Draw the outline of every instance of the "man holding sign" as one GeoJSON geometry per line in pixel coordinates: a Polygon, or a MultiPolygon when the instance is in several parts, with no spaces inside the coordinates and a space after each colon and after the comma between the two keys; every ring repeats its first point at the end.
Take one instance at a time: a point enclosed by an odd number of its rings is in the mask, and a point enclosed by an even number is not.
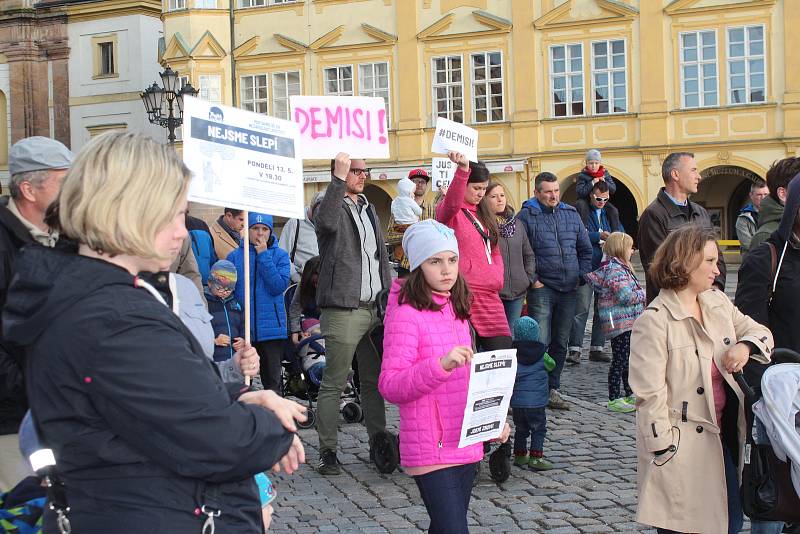
{"type": "Polygon", "coordinates": [[[358,362],[361,395],[372,456],[377,437],[386,440],[384,401],[376,387],[381,364],[380,359],[367,334],[380,323],[376,302],[380,293],[390,285],[391,277],[384,237],[375,209],[362,193],[370,171],[363,159],[351,159],[346,153],[339,153],[331,163],[332,179],[314,216],[321,260],[317,291],[317,303],[321,310],[321,329],[326,341],[326,367],[318,395],[317,424],[320,451],[319,472],[324,475],[340,475],[340,466],[336,455],[340,396],[345,386],[354,355],[358,362]]]}

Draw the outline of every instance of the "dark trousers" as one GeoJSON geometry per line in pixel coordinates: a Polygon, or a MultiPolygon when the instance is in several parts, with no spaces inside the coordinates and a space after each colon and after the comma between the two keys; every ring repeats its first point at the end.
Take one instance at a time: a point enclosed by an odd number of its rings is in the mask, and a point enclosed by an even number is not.
{"type": "Polygon", "coordinates": [[[612,360],[608,374],[608,382],[609,400],[620,398],[620,382],[622,383],[624,391],[626,397],[633,394],[628,382],[631,331],[628,331],[612,338],[610,343],[612,350],[612,360]]]}
{"type": "Polygon", "coordinates": [[[535,452],[542,452],[546,433],[546,408],[515,408],[512,408],[512,416],[515,428],[513,448],[515,454],[525,454],[528,452],[527,443],[528,437],[531,436],[531,442],[530,451],[535,452]]]}
{"type": "Polygon", "coordinates": [[[260,377],[265,390],[274,390],[278,395],[282,395],[281,364],[285,340],[271,340],[256,342],[254,346],[259,355],[260,363],[260,377]]]}
{"type": "Polygon", "coordinates": [[[429,529],[429,534],[468,534],[467,514],[474,480],[476,475],[477,463],[473,463],[436,470],[423,475],[413,476],[419,489],[431,521],[429,529]]]}
{"type": "Polygon", "coordinates": [[[476,336],[476,343],[479,351],[492,351],[512,348],[512,338],[509,336],[502,336],[486,337],[476,336]]]}

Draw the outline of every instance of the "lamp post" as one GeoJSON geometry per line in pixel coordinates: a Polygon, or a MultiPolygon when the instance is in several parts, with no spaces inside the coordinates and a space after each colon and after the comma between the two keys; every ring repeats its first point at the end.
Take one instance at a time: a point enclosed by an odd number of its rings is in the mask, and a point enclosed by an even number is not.
{"type": "Polygon", "coordinates": [[[168,140],[171,145],[176,141],[175,129],[183,124],[183,96],[189,96],[196,97],[199,92],[188,83],[178,90],[178,73],[168,66],[160,75],[163,87],[159,86],[156,81],[140,94],[147,113],[149,122],[168,129],[168,140]]]}

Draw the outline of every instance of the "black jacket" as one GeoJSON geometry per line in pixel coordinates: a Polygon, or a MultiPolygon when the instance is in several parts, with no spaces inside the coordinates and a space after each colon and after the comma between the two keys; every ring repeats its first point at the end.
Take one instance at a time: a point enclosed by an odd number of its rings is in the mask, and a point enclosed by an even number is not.
{"type": "Polygon", "coordinates": [[[3,315],[3,337],[27,348],[26,382],[31,407],[45,441],[54,450],[59,470],[65,480],[73,531],[83,534],[160,532],[199,534],[204,519],[193,512],[204,504],[222,509],[216,524],[218,532],[243,533],[262,532],[261,508],[253,475],[274,465],[288,450],[293,436],[282,428],[274,414],[258,406],[237,403],[238,386],[223,384],[215,367],[176,315],[146,290],[134,286],[134,277],[124,270],[105,262],[42,247],[27,247],[18,259],[18,275],[11,285],[3,315]]]}
{"type": "MultiPolygon", "coordinates": [[[[714,229],[707,211],[701,205],[688,201],[688,214],[671,200],[662,187],[656,197],[640,216],[638,242],[641,261],[645,270],[646,280],[646,297],[649,304],[658,294],[659,289],[653,283],[648,273],[656,250],[669,233],[681,226],[690,223],[697,224],[710,231],[714,229]]],[[[724,291],[727,271],[722,253],[720,251],[717,264],[720,274],[716,277],[714,284],[719,290],[724,291]]]]}
{"type": "MultiPolygon", "coordinates": [[[[24,362],[22,351],[0,335],[0,435],[17,433],[19,426],[27,408],[23,374],[24,362]]],[[[35,242],[29,231],[22,223],[7,207],[9,197],[5,196],[0,199],[0,309],[4,306],[8,289],[15,270],[15,264],[21,247],[35,242]]]]}
{"type": "Polygon", "coordinates": [[[797,213],[800,208],[800,173],[789,184],[785,209],[777,230],[773,232],[767,240],[750,249],[744,259],[739,271],[735,302],[738,309],[770,329],[774,337],[775,348],[787,348],[800,352],[800,309],[797,304],[800,300],[800,244],[796,239],[792,239],[792,229],[797,213]],[[772,255],[768,242],[775,246],[777,283],[770,303],[769,298],[774,279],[772,275],[772,255]]]}

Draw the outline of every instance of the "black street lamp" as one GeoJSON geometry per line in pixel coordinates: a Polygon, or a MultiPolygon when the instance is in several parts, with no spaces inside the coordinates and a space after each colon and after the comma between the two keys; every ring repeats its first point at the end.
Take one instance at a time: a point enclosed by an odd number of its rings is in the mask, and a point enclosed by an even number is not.
{"type": "Polygon", "coordinates": [[[199,92],[188,83],[178,90],[179,73],[168,66],[160,75],[163,84],[163,88],[155,82],[143,92],[140,95],[145,106],[149,122],[168,129],[168,139],[171,146],[175,141],[175,129],[183,124],[183,96],[189,96],[196,97],[199,92]]]}

